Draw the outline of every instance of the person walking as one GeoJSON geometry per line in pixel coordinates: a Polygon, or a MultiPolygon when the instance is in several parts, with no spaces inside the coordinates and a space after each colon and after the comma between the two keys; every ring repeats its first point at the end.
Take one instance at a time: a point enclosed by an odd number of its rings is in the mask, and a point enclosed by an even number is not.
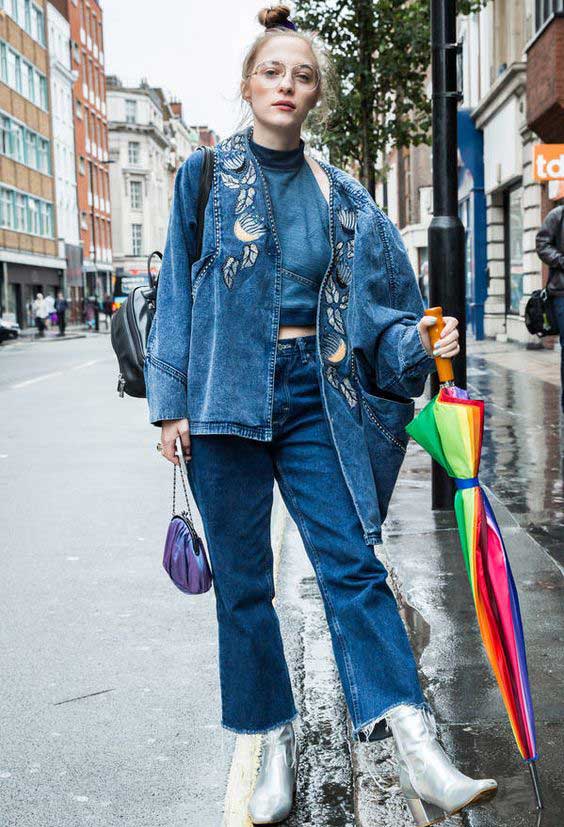
{"type": "Polygon", "coordinates": [[[103,309],[105,321],[105,328],[106,330],[110,329],[111,324],[111,320],[113,313],[113,303],[110,295],[106,293],[104,297],[103,304],[103,309]]]}
{"type": "Polygon", "coordinates": [[[494,779],[475,780],[458,772],[438,742],[431,709],[422,692],[413,655],[384,567],[375,552],[408,439],[405,429],[437,355],[453,358],[459,352],[457,319],[448,316],[437,350],[432,351],[428,328],[437,320],[423,316],[423,300],[399,232],[358,181],[333,165],[306,155],[301,129],[309,114],[322,113],[327,75],[327,55],[312,34],[296,30],[285,5],[259,12],[265,31],[254,41],[243,62],[241,92],[251,123],[214,146],[214,178],[204,217],[201,255],[196,261],[198,193],[203,152],[194,152],[177,171],[154,317],[146,343],[145,374],[150,422],[161,428],[160,451],[171,463],[180,464],[175,445],[186,456],[189,480],[204,526],[213,573],[219,636],[219,666],[223,727],[238,733],[264,733],[260,771],[247,809],[254,824],[281,822],[292,810],[299,756],[294,721],[298,717],[275,607],[270,522],[275,479],[314,567],[355,738],[367,740],[385,719],[397,750],[401,785],[419,825],[428,824],[496,792],[494,779]]]}
{"type": "Polygon", "coordinates": [[[549,266],[549,274],[546,287],[547,292],[552,302],[554,314],[558,325],[561,350],[561,409],[564,413],[564,202],[551,210],[547,215],[536,237],[536,251],[541,260],[549,266]]]}
{"type": "Polygon", "coordinates": [[[59,336],[65,336],[66,324],[66,312],[68,307],[68,303],[64,296],[63,292],[59,290],[57,299],[55,303],[55,307],[59,329],[59,336]]]}
{"type": "Polygon", "coordinates": [[[35,299],[32,304],[32,314],[34,318],[36,328],[38,332],[38,336],[42,338],[45,336],[45,331],[47,324],[46,320],[49,314],[48,306],[42,293],[38,292],[35,299]]]}

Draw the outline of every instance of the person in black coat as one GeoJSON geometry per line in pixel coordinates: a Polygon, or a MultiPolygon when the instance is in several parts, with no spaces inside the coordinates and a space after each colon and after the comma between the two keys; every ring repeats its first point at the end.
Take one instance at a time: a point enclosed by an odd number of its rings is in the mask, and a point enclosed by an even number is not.
{"type": "Polygon", "coordinates": [[[55,302],[55,308],[57,315],[57,319],[59,330],[59,336],[64,336],[66,327],[66,312],[68,307],[68,303],[61,291],[59,291],[57,299],[55,302]]]}
{"type": "Polygon", "coordinates": [[[564,413],[564,202],[551,210],[547,215],[536,237],[536,251],[542,261],[549,265],[549,275],[546,287],[548,293],[552,300],[554,313],[558,325],[561,349],[561,408],[564,413]]]}

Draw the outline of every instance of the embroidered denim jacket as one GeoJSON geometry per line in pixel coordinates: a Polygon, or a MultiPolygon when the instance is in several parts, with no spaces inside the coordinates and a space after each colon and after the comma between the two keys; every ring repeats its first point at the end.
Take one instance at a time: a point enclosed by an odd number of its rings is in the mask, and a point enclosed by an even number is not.
{"type": "MultiPolygon", "coordinates": [[[[220,142],[215,149],[214,179],[206,210],[201,258],[195,262],[196,206],[202,152],[191,155],[178,170],[157,296],[157,311],[148,337],[145,370],[150,422],[189,417],[191,434],[232,434],[264,441],[272,439],[273,389],[281,294],[281,253],[268,188],[261,169],[248,146],[249,128],[220,142]]],[[[400,234],[358,181],[332,165],[319,161],[329,180],[329,204],[332,258],[321,283],[316,319],[319,380],[324,409],[342,471],[358,513],[367,545],[381,543],[381,528],[409,439],[404,428],[414,414],[413,396],[420,395],[435,361],[424,350],[417,325],[425,307],[400,234]]]]}

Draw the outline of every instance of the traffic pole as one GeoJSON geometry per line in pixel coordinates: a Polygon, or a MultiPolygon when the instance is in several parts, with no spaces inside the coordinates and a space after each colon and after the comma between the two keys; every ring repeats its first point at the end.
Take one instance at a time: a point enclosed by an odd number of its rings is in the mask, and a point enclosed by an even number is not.
{"type": "MultiPolygon", "coordinates": [[[[466,388],[465,256],[465,231],[458,214],[457,105],[462,96],[457,87],[457,56],[462,47],[456,41],[456,0],[431,0],[432,94],[432,156],[433,178],[433,218],[428,231],[430,306],[442,306],[444,315],[458,318],[460,352],[453,361],[456,386],[466,388]]],[[[444,469],[433,459],[432,464],[432,508],[453,510],[454,484],[444,469]]],[[[431,392],[433,397],[440,390],[437,373],[431,375],[431,392]]]]}

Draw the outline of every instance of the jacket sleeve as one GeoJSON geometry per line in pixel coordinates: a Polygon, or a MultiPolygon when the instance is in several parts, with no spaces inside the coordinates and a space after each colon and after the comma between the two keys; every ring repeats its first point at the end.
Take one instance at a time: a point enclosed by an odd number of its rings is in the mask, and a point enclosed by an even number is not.
{"type": "Polygon", "coordinates": [[[203,152],[196,151],[179,168],[175,178],[173,196],[163,257],[158,283],[156,310],[147,339],[144,371],[150,422],[158,427],[166,420],[186,418],[187,412],[187,379],[192,306],[191,287],[191,268],[195,258],[197,239],[197,203],[203,152]]]}
{"type": "Polygon", "coordinates": [[[435,361],[425,350],[419,333],[418,322],[424,314],[424,305],[420,290],[402,238],[397,228],[384,212],[379,210],[373,219],[374,225],[368,236],[368,247],[364,250],[372,276],[369,280],[371,288],[367,303],[363,302],[369,309],[370,318],[367,325],[371,331],[368,352],[369,360],[375,372],[378,387],[405,397],[416,397],[423,393],[427,376],[436,369],[435,361]]]}
{"type": "Polygon", "coordinates": [[[564,250],[560,250],[557,245],[559,241],[557,235],[562,224],[562,215],[564,208],[551,210],[546,217],[541,228],[536,236],[536,251],[541,260],[551,267],[564,270],[564,250]]]}

